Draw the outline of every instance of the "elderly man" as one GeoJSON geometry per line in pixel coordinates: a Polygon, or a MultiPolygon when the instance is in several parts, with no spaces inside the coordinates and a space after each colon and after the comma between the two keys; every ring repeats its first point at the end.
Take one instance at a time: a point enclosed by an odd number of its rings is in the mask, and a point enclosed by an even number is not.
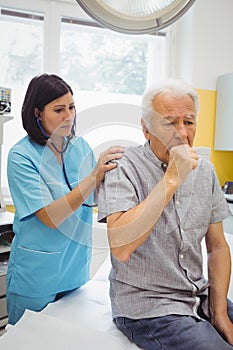
{"type": "Polygon", "coordinates": [[[144,146],[129,147],[118,162],[118,166],[106,176],[105,181],[101,186],[99,196],[99,221],[107,221],[109,242],[111,250],[112,269],[110,275],[110,294],[112,306],[113,318],[117,326],[124,334],[141,348],[151,350],[163,349],[168,350],[223,350],[232,349],[233,341],[233,304],[227,298],[231,264],[230,252],[223,233],[222,220],[229,215],[229,209],[221,190],[215,171],[210,162],[204,159],[199,159],[193,145],[196,128],[196,120],[198,109],[198,99],[196,91],[184,82],[169,80],[158,87],[147,91],[142,100],[142,129],[147,141],[144,146]],[[201,242],[205,239],[208,255],[208,281],[203,277],[201,242]]]}

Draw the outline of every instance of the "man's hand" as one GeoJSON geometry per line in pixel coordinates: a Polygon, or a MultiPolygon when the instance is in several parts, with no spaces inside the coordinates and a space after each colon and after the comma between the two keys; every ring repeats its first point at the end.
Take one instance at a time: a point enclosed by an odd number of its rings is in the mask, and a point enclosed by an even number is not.
{"type": "Polygon", "coordinates": [[[172,147],[170,151],[170,155],[167,169],[166,174],[166,176],[178,182],[178,185],[181,185],[186,179],[188,175],[191,171],[197,167],[198,163],[198,156],[194,148],[191,147],[187,144],[183,144],[176,146],[172,147]]]}
{"type": "Polygon", "coordinates": [[[221,335],[229,344],[233,345],[233,325],[228,316],[220,320],[213,322],[212,321],[213,325],[221,335]]]}

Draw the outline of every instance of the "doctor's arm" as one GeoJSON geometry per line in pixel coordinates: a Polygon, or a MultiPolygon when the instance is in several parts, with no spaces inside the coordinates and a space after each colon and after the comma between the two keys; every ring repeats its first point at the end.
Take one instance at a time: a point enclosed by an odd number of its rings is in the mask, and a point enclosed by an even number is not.
{"type": "Polygon", "coordinates": [[[82,204],[89,195],[98,187],[100,183],[104,178],[105,172],[110,171],[118,165],[115,163],[110,163],[112,160],[121,158],[124,150],[121,146],[113,146],[108,149],[101,154],[98,161],[96,166],[90,174],[84,179],[79,183],[79,185],[69,192],[64,196],[54,201],[50,204],[38,210],[35,214],[39,220],[43,222],[47,226],[53,229],[57,227],[65,220],[75,212],[82,204]]]}
{"type": "Polygon", "coordinates": [[[208,258],[208,275],[210,290],[210,310],[211,322],[215,328],[219,331],[228,342],[229,344],[233,345],[233,325],[230,320],[227,313],[227,297],[230,280],[231,268],[231,260],[230,251],[223,232],[222,222],[218,222],[210,225],[206,237],[206,243],[208,258]]]}

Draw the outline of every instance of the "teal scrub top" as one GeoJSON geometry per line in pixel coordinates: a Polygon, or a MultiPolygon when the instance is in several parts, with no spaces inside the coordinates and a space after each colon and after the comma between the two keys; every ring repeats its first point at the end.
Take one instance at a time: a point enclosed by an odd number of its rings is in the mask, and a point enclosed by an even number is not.
{"type": "MultiPolygon", "coordinates": [[[[49,147],[39,145],[33,142],[26,136],[11,148],[8,157],[8,178],[9,186],[16,211],[13,226],[15,236],[12,243],[7,275],[7,288],[9,292],[25,296],[38,298],[77,288],[89,281],[92,240],[92,208],[83,205],[55,229],[51,229],[45,225],[36,217],[34,213],[69,192],[62,167],[49,147]]],[[[65,169],[70,183],[73,188],[92,171],[96,163],[93,153],[86,141],[80,137],[74,137],[70,142],[64,154],[65,169]]],[[[94,193],[92,193],[85,202],[93,205],[94,193]]]]}

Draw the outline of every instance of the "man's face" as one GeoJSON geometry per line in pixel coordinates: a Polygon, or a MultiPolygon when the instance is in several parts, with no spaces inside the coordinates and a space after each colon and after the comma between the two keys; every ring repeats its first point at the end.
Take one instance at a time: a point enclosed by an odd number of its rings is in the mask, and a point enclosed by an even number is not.
{"type": "Polygon", "coordinates": [[[168,163],[169,157],[169,152],[171,148],[180,144],[187,144],[192,147],[196,129],[195,107],[193,101],[190,96],[179,97],[175,97],[167,93],[161,93],[154,98],[153,103],[153,109],[156,113],[151,122],[151,129],[148,131],[144,130],[144,134],[147,140],[149,140],[151,148],[158,158],[162,161],[168,163]]]}

